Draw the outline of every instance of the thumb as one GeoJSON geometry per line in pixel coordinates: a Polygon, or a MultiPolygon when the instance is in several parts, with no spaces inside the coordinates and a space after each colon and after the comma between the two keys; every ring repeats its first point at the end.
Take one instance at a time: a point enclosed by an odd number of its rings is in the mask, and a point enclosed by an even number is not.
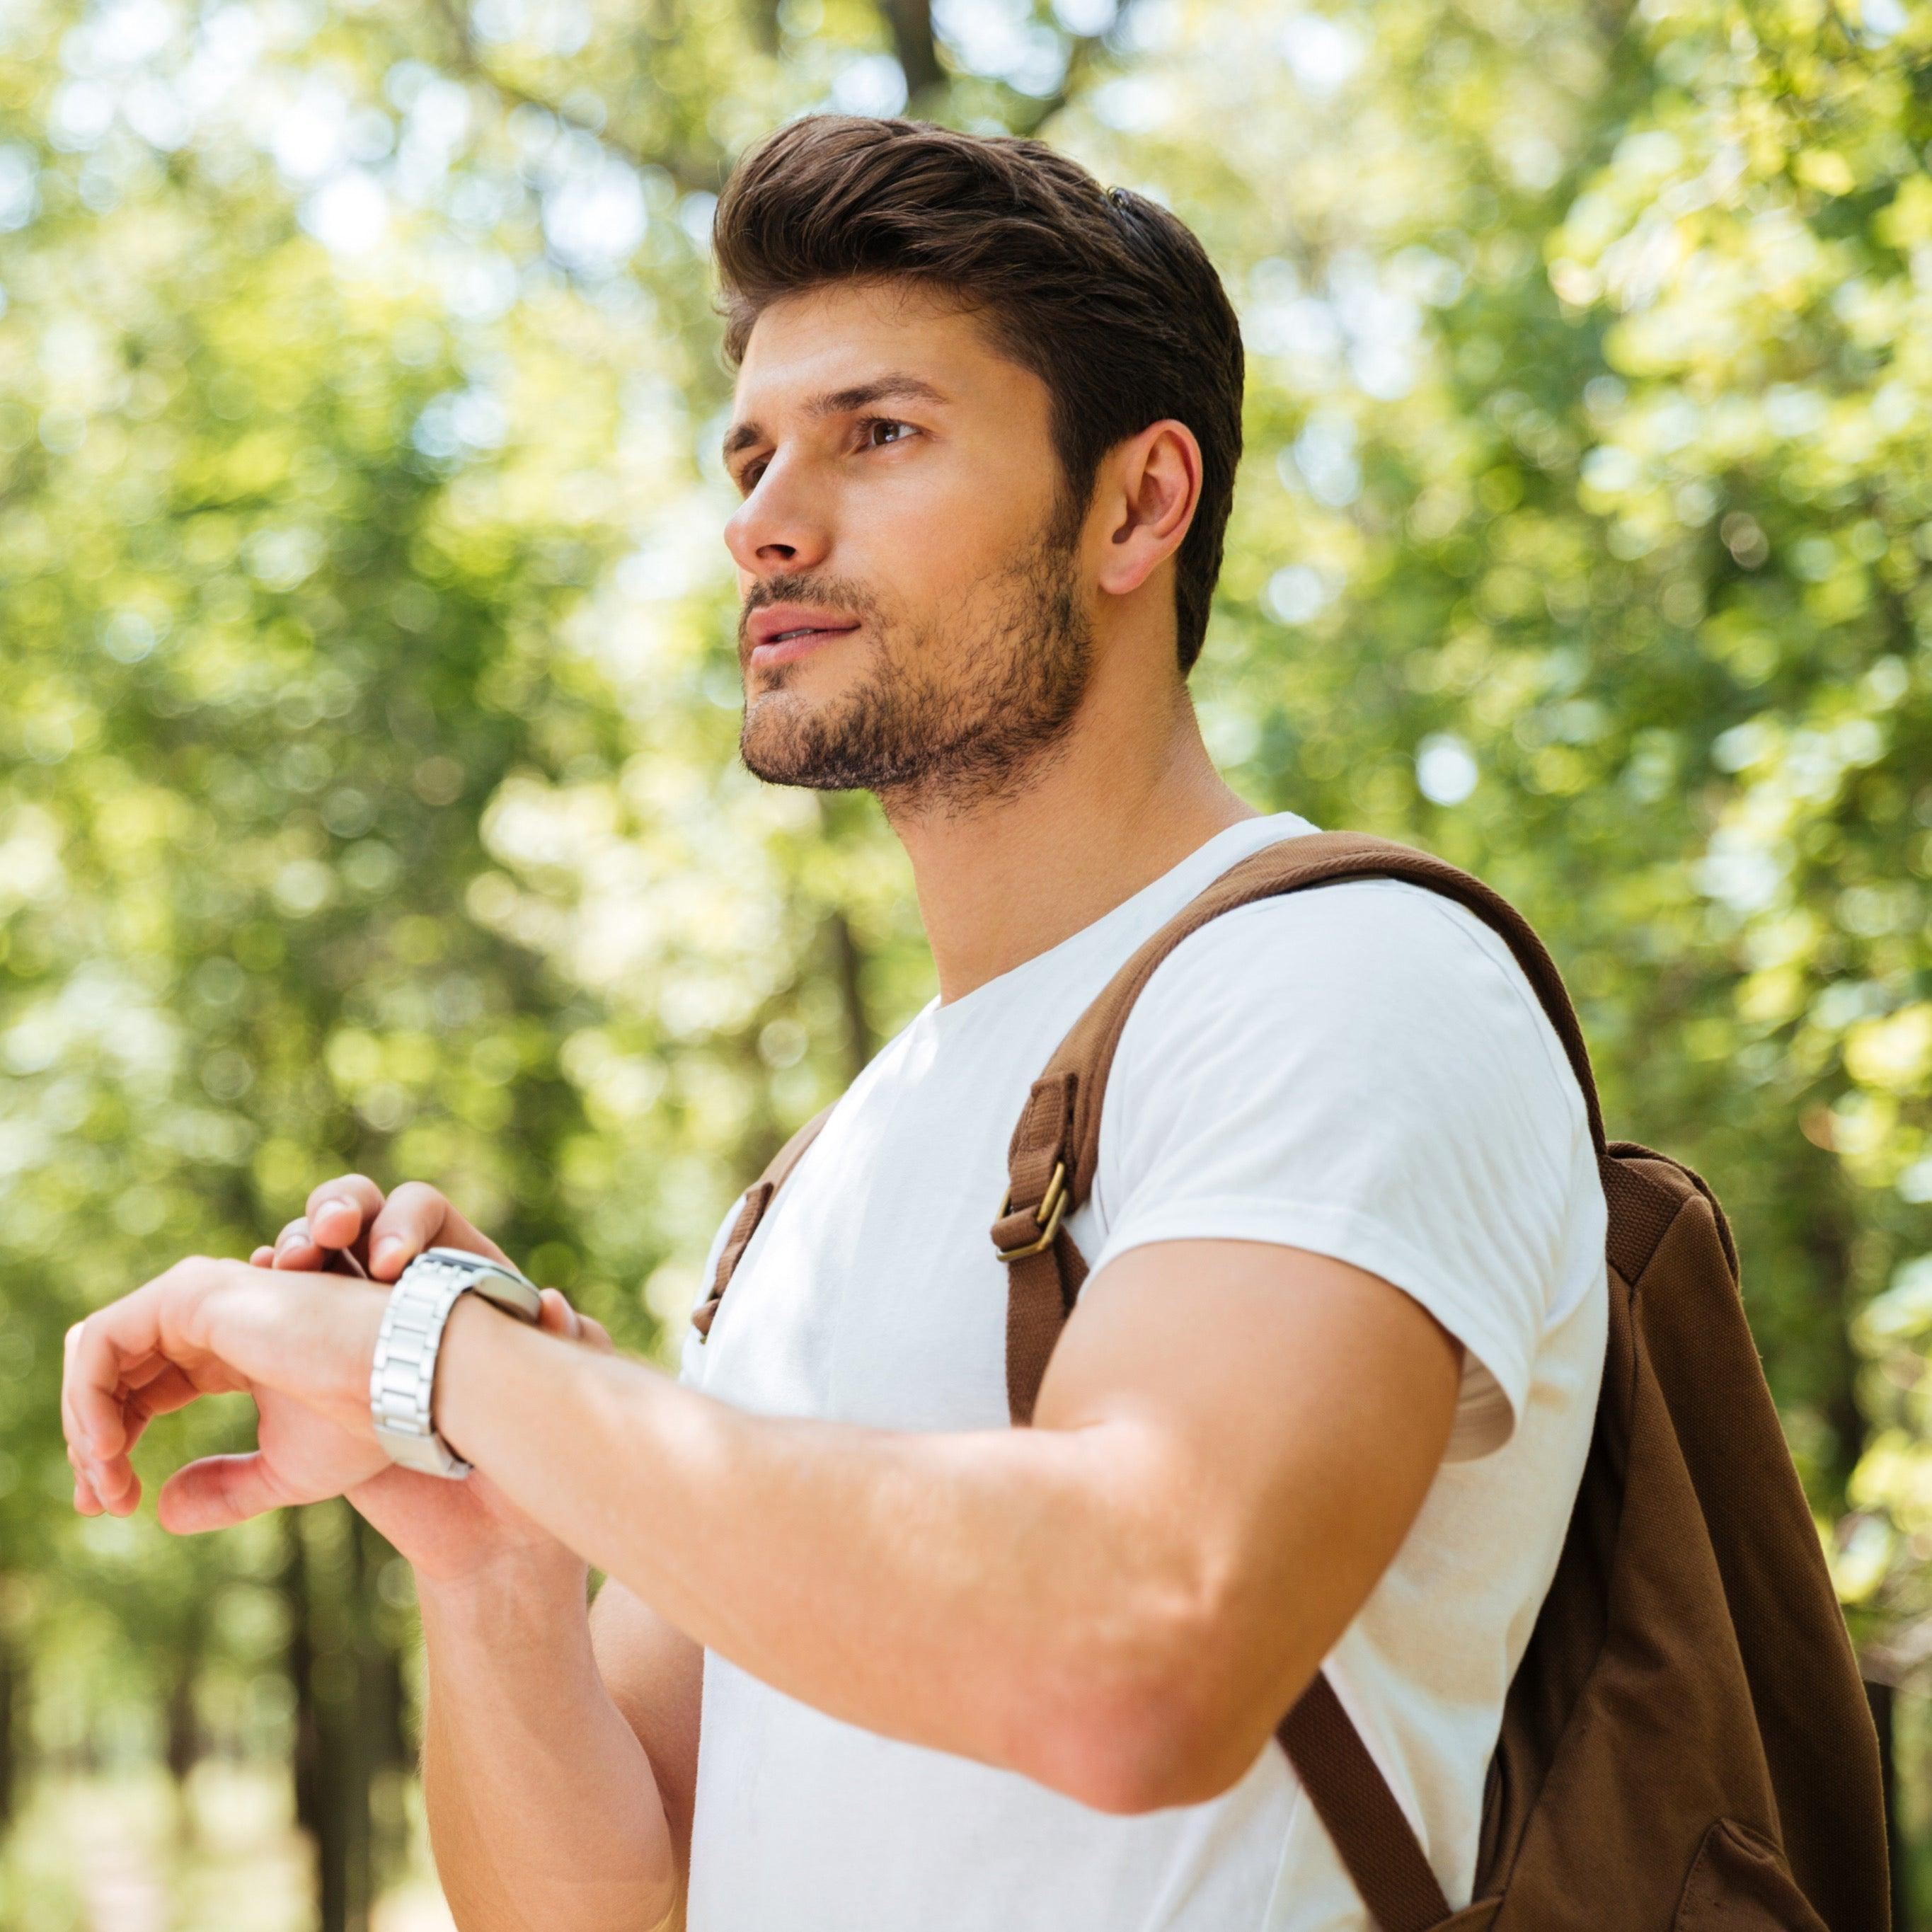
{"type": "Polygon", "coordinates": [[[602,1323],[574,1308],[561,1292],[551,1287],[542,1289],[538,1327],[560,1338],[582,1342],[599,1352],[615,1353],[614,1343],[602,1323]]]}
{"type": "Polygon", "coordinates": [[[179,1468],[164,1484],[157,1498],[157,1514],[163,1528],[176,1534],[189,1534],[228,1527],[278,1507],[286,1500],[260,1451],[206,1457],[179,1468]]]}

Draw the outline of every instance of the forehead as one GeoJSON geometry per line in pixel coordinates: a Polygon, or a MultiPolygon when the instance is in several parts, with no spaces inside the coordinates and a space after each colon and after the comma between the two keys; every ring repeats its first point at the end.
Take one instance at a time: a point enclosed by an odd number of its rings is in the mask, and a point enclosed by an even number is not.
{"type": "Polygon", "coordinates": [[[776,415],[819,396],[896,374],[917,376],[958,406],[1011,406],[1018,392],[1030,386],[1044,399],[1044,384],[994,348],[984,320],[945,292],[902,283],[839,283],[784,297],[762,311],[751,331],[736,381],[735,413],[741,419],[776,415]]]}

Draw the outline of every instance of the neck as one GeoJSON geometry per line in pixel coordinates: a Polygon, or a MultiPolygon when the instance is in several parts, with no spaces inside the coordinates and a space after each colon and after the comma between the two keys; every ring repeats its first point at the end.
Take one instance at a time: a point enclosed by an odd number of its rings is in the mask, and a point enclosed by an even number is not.
{"type": "Polygon", "coordinates": [[[1143,688],[1136,711],[1093,691],[1066,736],[1013,794],[964,812],[916,813],[885,800],[887,816],[911,860],[923,922],[936,965],[941,1001],[948,1004],[1070,937],[1136,893],[1226,826],[1258,814],[1219,777],[1207,753],[1186,688],[1177,685],[1166,711],[1149,718],[1143,688]]]}

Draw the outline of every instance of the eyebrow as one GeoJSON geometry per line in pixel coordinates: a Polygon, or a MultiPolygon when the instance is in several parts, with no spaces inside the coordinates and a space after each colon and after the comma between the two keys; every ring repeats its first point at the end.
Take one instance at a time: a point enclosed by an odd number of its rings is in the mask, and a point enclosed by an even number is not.
{"type": "MultiPolygon", "coordinates": [[[[822,393],[808,400],[805,405],[806,414],[817,419],[850,413],[886,399],[908,399],[944,405],[951,400],[932,383],[909,373],[893,373],[838,390],[822,393]]],[[[726,462],[743,451],[767,440],[764,429],[754,421],[746,420],[734,424],[723,439],[722,454],[726,462]]]]}

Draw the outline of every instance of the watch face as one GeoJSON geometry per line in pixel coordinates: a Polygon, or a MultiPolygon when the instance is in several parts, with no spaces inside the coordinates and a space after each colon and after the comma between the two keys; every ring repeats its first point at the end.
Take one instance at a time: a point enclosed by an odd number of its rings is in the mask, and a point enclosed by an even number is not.
{"type": "Polygon", "coordinates": [[[479,1255],[453,1247],[434,1246],[424,1250],[421,1258],[489,1272],[524,1284],[526,1287],[535,1287],[526,1277],[513,1268],[479,1255]]]}
{"type": "Polygon", "coordinates": [[[428,1249],[416,1258],[463,1268],[473,1277],[471,1289],[520,1319],[533,1324],[538,1322],[541,1310],[541,1292],[537,1286],[513,1268],[462,1250],[438,1246],[428,1249]]]}

